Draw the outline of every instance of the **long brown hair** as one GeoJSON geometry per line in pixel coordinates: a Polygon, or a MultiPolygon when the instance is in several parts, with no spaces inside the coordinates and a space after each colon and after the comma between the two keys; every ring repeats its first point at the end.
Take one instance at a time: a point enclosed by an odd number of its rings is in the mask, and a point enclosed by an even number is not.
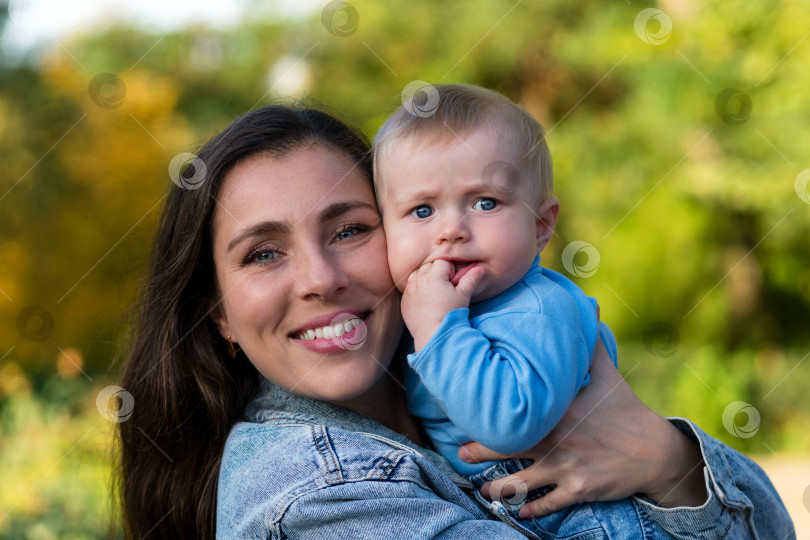
{"type": "Polygon", "coordinates": [[[219,298],[212,252],[213,222],[217,195],[227,173],[241,160],[261,152],[280,158],[309,143],[319,143],[348,155],[371,180],[371,161],[367,139],[325,112],[275,105],[244,114],[206,144],[191,165],[185,167],[168,194],[153,245],[147,276],[125,349],[121,385],[132,397],[132,415],[119,423],[120,450],[119,471],[115,486],[120,500],[125,538],[214,537],[218,472],[226,437],[258,387],[259,374],[241,352],[234,360],[228,357],[227,341],[222,339],[209,315],[219,298]]]}

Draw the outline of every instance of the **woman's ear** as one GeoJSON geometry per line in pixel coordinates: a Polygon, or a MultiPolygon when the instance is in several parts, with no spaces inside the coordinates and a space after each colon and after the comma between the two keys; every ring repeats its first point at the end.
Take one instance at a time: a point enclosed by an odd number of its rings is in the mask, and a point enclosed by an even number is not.
{"type": "Polygon", "coordinates": [[[232,334],[221,306],[220,300],[217,300],[212,306],[209,311],[209,316],[215,324],[221,336],[225,339],[233,339],[232,334]]]}
{"type": "Polygon", "coordinates": [[[541,202],[538,208],[536,216],[537,236],[537,253],[541,253],[552,237],[554,229],[556,225],[560,205],[558,199],[552,196],[541,202]]]}

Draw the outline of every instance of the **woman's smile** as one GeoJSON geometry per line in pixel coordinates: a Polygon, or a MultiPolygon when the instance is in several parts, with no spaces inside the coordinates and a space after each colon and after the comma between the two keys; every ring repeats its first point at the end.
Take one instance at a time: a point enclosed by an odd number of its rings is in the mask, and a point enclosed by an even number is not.
{"type": "Polygon", "coordinates": [[[314,319],[295,332],[292,337],[297,343],[311,351],[323,354],[338,354],[348,351],[358,350],[363,346],[368,332],[367,321],[372,311],[354,311],[343,311],[318,317],[314,319]]]}
{"type": "Polygon", "coordinates": [[[342,336],[363,323],[363,320],[368,313],[360,310],[354,311],[343,311],[322,316],[317,317],[293,332],[295,338],[303,340],[311,340],[324,338],[329,339],[342,336]]]}

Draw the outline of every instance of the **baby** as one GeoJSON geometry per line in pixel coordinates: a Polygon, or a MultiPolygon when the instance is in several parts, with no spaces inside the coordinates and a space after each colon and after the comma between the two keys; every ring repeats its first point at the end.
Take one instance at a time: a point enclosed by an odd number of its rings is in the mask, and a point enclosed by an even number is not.
{"type": "MultiPolygon", "coordinates": [[[[590,381],[588,371],[599,336],[616,365],[616,345],[611,331],[599,321],[597,304],[566,277],[540,266],[540,253],[552,238],[560,203],[552,194],[552,165],[542,126],[524,110],[497,92],[466,85],[439,85],[435,113],[418,117],[402,107],[385,122],[373,143],[375,188],[387,239],[390,271],[402,294],[402,314],[415,343],[404,377],[412,414],[420,417],[435,448],[461,473],[478,485],[516,471],[521,466],[518,460],[472,464],[459,460],[458,448],[472,440],[503,454],[516,454],[535,446],[559,421],[580,389],[590,381]]],[[[634,537],[624,520],[622,537],[634,537]]],[[[629,508],[623,519],[636,513],[629,508]]],[[[539,497],[548,490],[528,495],[539,497]]]]}

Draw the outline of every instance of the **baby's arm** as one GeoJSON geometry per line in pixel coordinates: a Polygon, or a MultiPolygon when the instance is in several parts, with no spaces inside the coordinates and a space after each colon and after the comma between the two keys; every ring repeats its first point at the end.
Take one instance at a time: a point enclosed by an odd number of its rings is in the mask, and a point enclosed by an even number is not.
{"type": "Polygon", "coordinates": [[[414,272],[403,295],[403,316],[414,337],[417,353],[409,358],[409,363],[430,393],[437,398],[448,418],[469,438],[504,453],[522,451],[533,446],[557,424],[585,379],[590,363],[591,355],[579,329],[564,323],[561,317],[523,311],[506,312],[486,319],[476,329],[469,324],[467,302],[459,302],[461,282],[455,289],[447,278],[452,271],[448,262],[445,274],[441,273],[434,267],[414,272]]]}

